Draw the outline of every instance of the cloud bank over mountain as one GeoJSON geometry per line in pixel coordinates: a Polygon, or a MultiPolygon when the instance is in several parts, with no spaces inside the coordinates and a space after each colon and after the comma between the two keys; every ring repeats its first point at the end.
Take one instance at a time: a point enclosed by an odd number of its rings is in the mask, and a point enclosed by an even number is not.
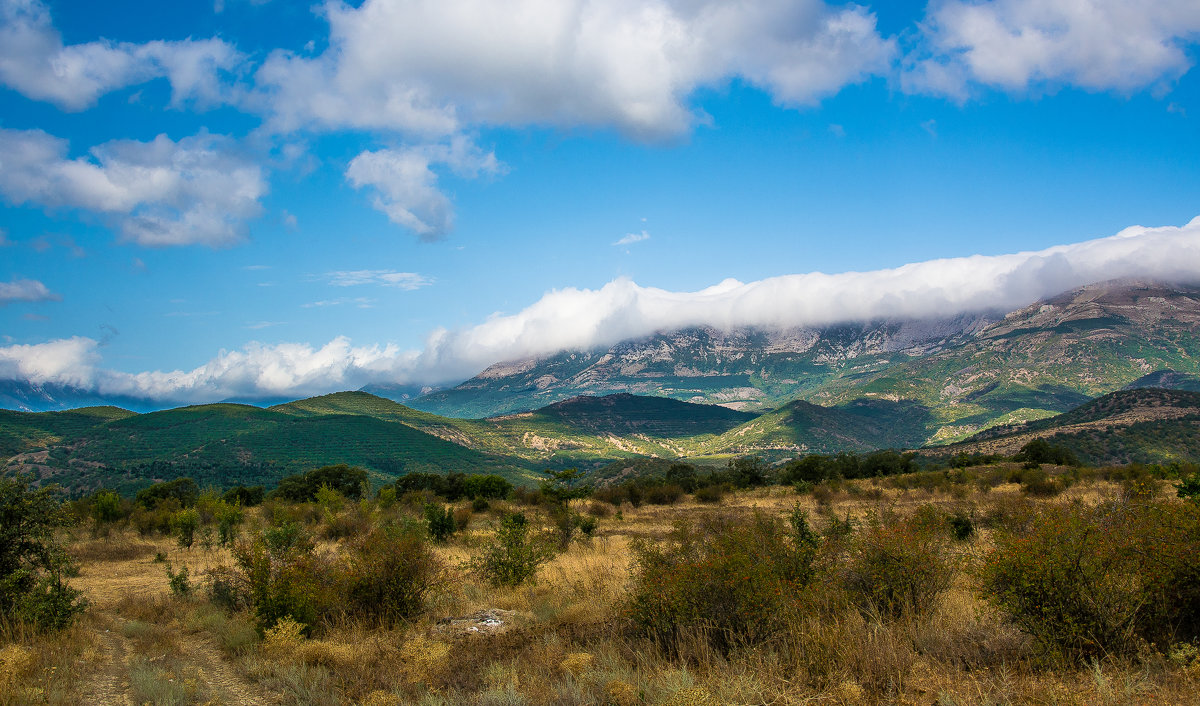
{"type": "Polygon", "coordinates": [[[118,372],[101,366],[102,346],[91,338],[77,337],[38,344],[0,347],[0,378],[69,385],[108,395],[123,395],[172,402],[202,402],[234,397],[302,396],[359,387],[372,382],[441,383],[465,379],[492,363],[610,345],[620,341],[690,326],[784,328],[884,319],[923,319],[986,311],[1007,311],[1085,284],[1115,279],[1136,278],[1188,283],[1200,282],[1200,216],[1182,227],[1131,227],[1109,237],[1029,252],[932,260],[868,272],[792,274],[746,283],[730,279],[696,292],[675,292],[617,279],[598,289],[556,289],[516,314],[496,314],[472,328],[432,331],[423,351],[402,350],[394,345],[355,346],[343,336],[317,347],[304,343],[254,344],[238,351],[224,351],[193,371],[118,372]]]}

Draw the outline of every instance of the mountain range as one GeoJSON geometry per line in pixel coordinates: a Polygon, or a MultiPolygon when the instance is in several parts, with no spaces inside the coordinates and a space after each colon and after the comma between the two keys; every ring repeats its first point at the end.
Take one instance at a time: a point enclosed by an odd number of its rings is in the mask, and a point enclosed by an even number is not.
{"type": "MultiPolygon", "coordinates": [[[[887,322],[774,332],[695,329],[665,333],[602,350],[566,352],[542,359],[499,364],[454,388],[407,398],[407,405],[364,391],[338,393],[268,406],[222,403],[140,413],[112,405],[53,412],[0,411],[0,463],[81,490],[101,486],[131,488],[182,474],[219,485],[273,483],[285,475],[318,465],[346,462],[367,467],[380,482],[406,472],[495,472],[518,481],[536,478],[540,469],[570,466],[597,468],[620,459],[656,458],[720,464],[733,455],[758,454],[774,462],[805,453],[863,452],[881,448],[929,448],[928,454],[1011,452],[1033,436],[1056,436],[1090,462],[1194,460],[1200,450],[1200,341],[1200,288],[1139,282],[1091,285],[1003,315],[981,314],[930,322],[887,322]]],[[[42,390],[38,393],[60,405],[76,390],[42,390]]]]}

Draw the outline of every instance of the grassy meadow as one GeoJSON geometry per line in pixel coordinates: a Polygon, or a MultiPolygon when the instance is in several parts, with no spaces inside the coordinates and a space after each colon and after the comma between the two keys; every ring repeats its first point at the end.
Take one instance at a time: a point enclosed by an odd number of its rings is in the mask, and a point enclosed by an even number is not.
{"type": "Polygon", "coordinates": [[[589,497],[557,501],[526,492],[504,501],[441,503],[427,493],[387,494],[358,501],[324,491],[314,503],[268,502],[242,511],[235,537],[222,546],[201,495],[192,545],[184,549],[176,533],[140,532],[131,522],[84,520],[60,537],[81,568],[71,582],[89,601],[86,611],[62,632],[42,632],[10,619],[0,631],[0,704],[674,704],[1191,704],[1200,690],[1200,655],[1194,642],[1198,584],[1187,553],[1200,542],[1196,503],[1177,499],[1174,484],[1121,468],[1079,472],[1061,466],[1023,477],[1020,463],[818,484],[804,493],[779,485],[616,505],[589,497]],[[527,554],[533,575],[526,581],[500,581],[482,560],[506,531],[527,554]],[[443,541],[435,541],[432,517],[453,522],[443,541]],[[1157,605],[1170,593],[1181,610],[1157,605]],[[1163,573],[1143,569],[1146,552],[1163,573]]]}

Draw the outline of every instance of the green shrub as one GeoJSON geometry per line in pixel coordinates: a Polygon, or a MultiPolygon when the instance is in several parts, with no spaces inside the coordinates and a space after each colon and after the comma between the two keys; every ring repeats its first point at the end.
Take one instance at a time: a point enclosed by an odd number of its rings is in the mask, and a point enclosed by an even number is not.
{"type": "Polygon", "coordinates": [[[429,536],[436,542],[445,542],[456,530],[452,507],[430,504],[425,506],[424,513],[429,536]]]}
{"type": "Polygon", "coordinates": [[[172,595],[179,597],[186,597],[190,595],[192,590],[188,567],[185,563],[178,572],[174,572],[172,566],[169,562],[165,568],[166,573],[169,585],[172,595]]]}
{"type": "Polygon", "coordinates": [[[111,523],[119,520],[123,516],[120,496],[112,491],[100,490],[91,498],[91,515],[97,526],[111,523]]]}
{"type": "Polygon", "coordinates": [[[721,485],[709,485],[697,489],[694,494],[695,499],[699,502],[710,504],[718,504],[722,502],[728,490],[727,486],[721,485]]]}
{"type": "Polygon", "coordinates": [[[352,542],[346,548],[342,580],[352,613],[389,626],[411,619],[423,611],[427,596],[445,582],[444,567],[422,538],[418,529],[390,526],[376,529],[352,542]]]}
{"type": "Polygon", "coordinates": [[[494,586],[517,586],[533,579],[539,567],[554,555],[553,542],[544,535],[531,536],[527,520],[523,513],[505,514],[493,539],[481,552],[466,563],[464,566],[494,586]]]}
{"type": "Polygon", "coordinates": [[[0,477],[0,616],[24,620],[42,629],[59,629],[67,626],[87,605],[81,594],[66,583],[65,579],[78,573],[78,567],[55,538],[55,530],[70,524],[71,518],[57,496],[58,490],[55,486],[33,489],[27,476],[0,477]]]}
{"type": "Polygon", "coordinates": [[[199,495],[199,488],[192,478],[179,478],[171,481],[154,484],[138,492],[135,499],[138,504],[147,509],[153,509],[164,501],[174,501],[182,508],[192,507],[199,495]]]}
{"type": "Polygon", "coordinates": [[[172,517],[172,525],[174,529],[179,546],[183,548],[189,548],[194,544],[196,531],[200,525],[200,519],[199,514],[193,507],[179,511],[172,517]]]}
{"type": "Polygon", "coordinates": [[[719,516],[678,524],[662,545],[637,539],[633,545],[635,566],[626,608],[634,631],[678,648],[697,638],[724,653],[738,646],[761,643],[778,634],[787,623],[787,616],[796,610],[800,592],[811,582],[817,541],[801,514],[790,533],[779,519],[758,512],[750,522],[719,516]]]}
{"type": "Polygon", "coordinates": [[[987,598],[1047,650],[1080,659],[1135,652],[1141,640],[1165,647],[1173,642],[1193,640],[1200,634],[1200,567],[1194,560],[1200,553],[1200,509],[1189,503],[1145,502],[1113,502],[1091,507],[1080,504],[1043,507],[1037,521],[1020,532],[1000,533],[980,572],[981,585],[987,598]]]}
{"type": "Polygon", "coordinates": [[[219,544],[224,547],[232,546],[238,535],[238,529],[244,520],[244,516],[240,506],[232,504],[226,504],[218,510],[217,519],[219,544]]]}
{"type": "Polygon", "coordinates": [[[361,498],[363,488],[367,481],[367,474],[364,469],[343,464],[322,467],[283,478],[272,495],[279,498],[296,502],[314,502],[321,487],[328,487],[346,498],[357,500],[361,498]]]}
{"type": "Polygon", "coordinates": [[[850,539],[850,552],[845,568],[845,585],[862,609],[885,619],[928,612],[950,585],[953,572],[944,538],[945,532],[922,527],[918,519],[881,521],[874,517],[850,539]]]}

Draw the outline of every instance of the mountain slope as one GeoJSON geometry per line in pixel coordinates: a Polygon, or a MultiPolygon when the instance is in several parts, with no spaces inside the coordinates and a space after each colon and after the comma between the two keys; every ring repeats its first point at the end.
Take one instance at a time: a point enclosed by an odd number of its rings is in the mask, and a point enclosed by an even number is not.
{"type": "Polygon", "coordinates": [[[628,392],[763,411],[797,399],[837,408],[861,399],[915,402],[929,411],[923,441],[938,444],[959,440],[990,426],[1049,417],[1160,371],[1170,371],[1181,384],[1200,373],[1200,288],[1128,281],[1090,285],[1004,315],[983,315],[929,322],[890,322],[777,332],[692,329],[622,343],[605,350],[564,352],[547,358],[496,365],[455,388],[432,393],[409,403],[416,408],[448,416],[483,416],[533,408],[574,396],[628,392]]]}
{"type": "Polygon", "coordinates": [[[1173,461],[1200,462],[1200,392],[1145,388],[1110,393],[1060,415],[1027,423],[988,429],[963,442],[925,451],[927,455],[944,456],[960,453],[1012,455],[1032,439],[1043,438],[1071,449],[1085,464],[1096,465],[1131,463],[1161,463],[1173,461]]]}
{"type": "MultiPolygon", "coordinates": [[[[383,479],[405,472],[495,472],[518,480],[528,473],[521,463],[467,448],[398,422],[361,414],[332,413],[299,415],[245,405],[212,404],[127,416],[115,415],[89,426],[79,425],[54,437],[29,435],[4,466],[8,469],[30,472],[78,491],[103,486],[129,490],[154,480],[190,475],[203,485],[273,484],[286,475],[326,464],[345,463],[364,466],[383,479]]],[[[41,421],[17,428],[0,419],[3,433],[28,427],[62,425],[63,413],[26,414],[41,421]]]]}

